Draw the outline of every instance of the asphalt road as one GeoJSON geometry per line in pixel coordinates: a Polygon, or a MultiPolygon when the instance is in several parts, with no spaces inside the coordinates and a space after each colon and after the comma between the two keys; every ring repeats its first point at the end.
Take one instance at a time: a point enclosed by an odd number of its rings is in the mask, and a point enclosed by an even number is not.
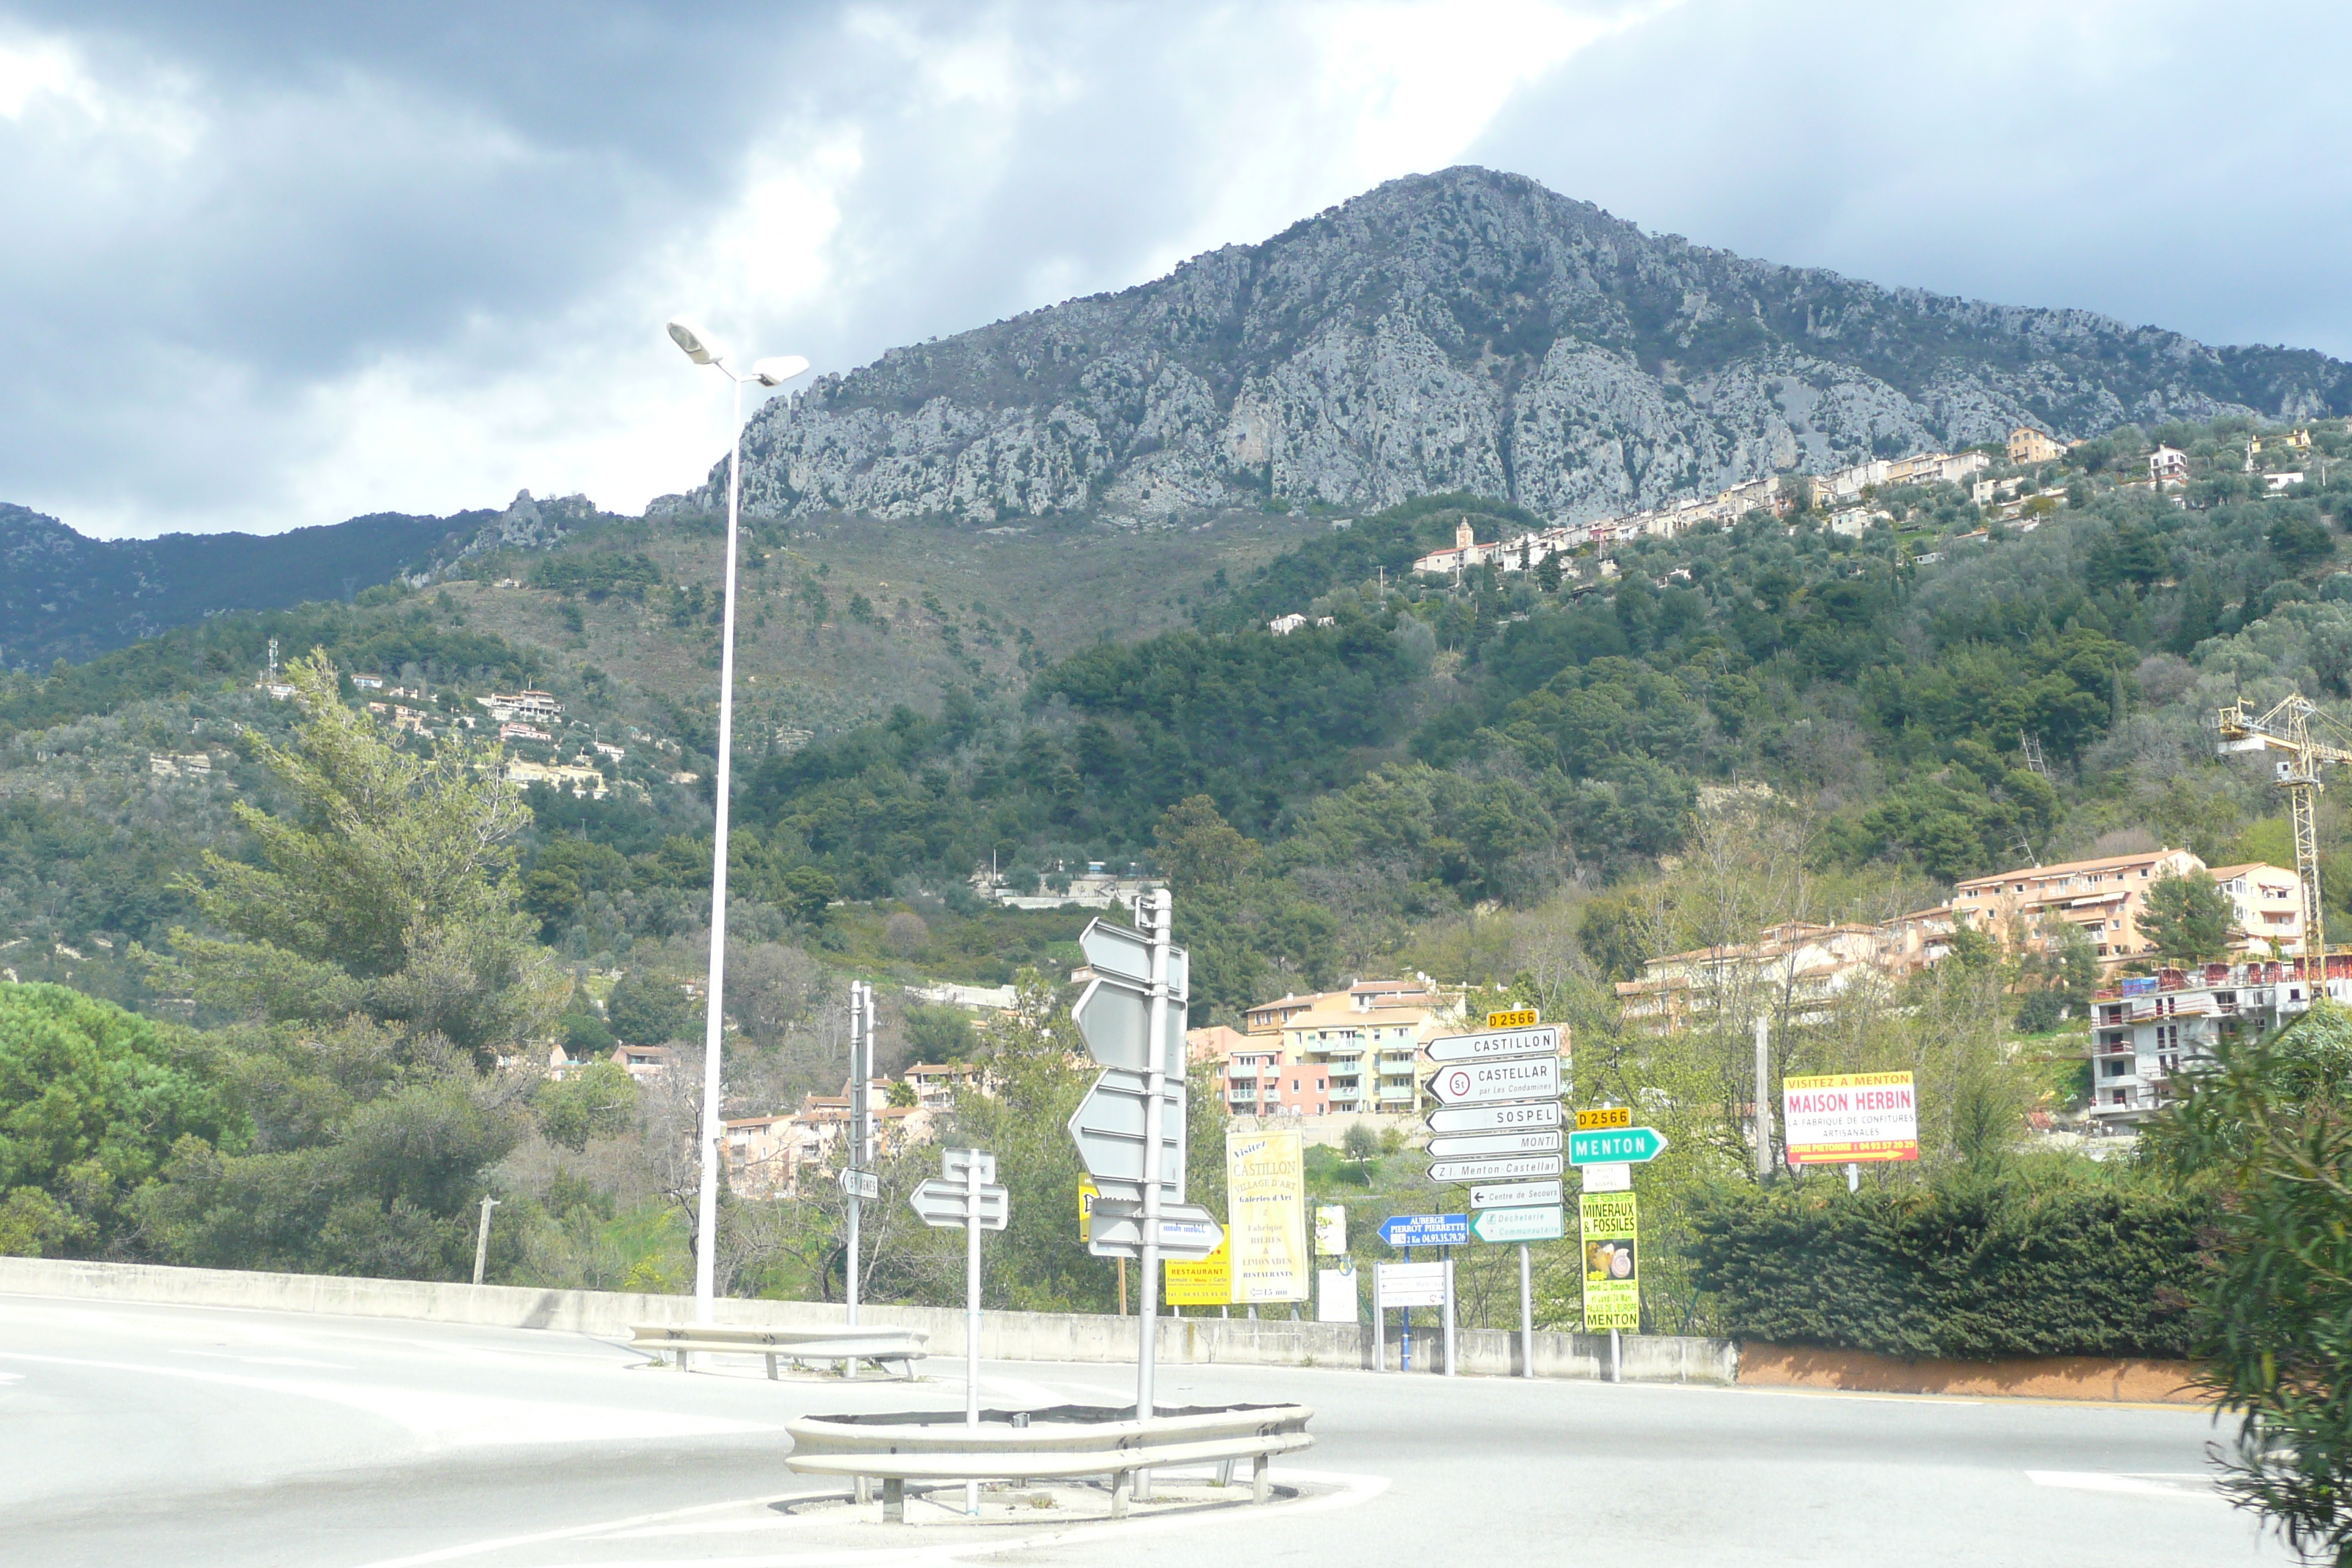
{"type": "MultiPolygon", "coordinates": [[[[756,1362],[686,1374],[648,1369],[628,1350],[581,1336],[372,1320],[0,1297],[0,1562],[13,1568],[121,1563],[517,1568],[931,1563],[990,1558],[1028,1563],[1446,1565],[2044,1564],[2215,1565],[2293,1561],[2211,1491],[2202,1460],[2210,1418],[2180,1409],[1388,1375],[1328,1369],[1163,1368],[1163,1404],[1294,1400],[1314,1405],[1317,1447],[1276,1470],[1286,1496],[1268,1506],[1182,1510],[1127,1522],[1012,1514],[975,1526],[918,1507],[905,1527],[869,1522],[826,1502],[839,1485],[787,1472],[782,1422],[803,1413],[961,1406],[961,1365],[933,1365],[925,1383],[764,1379],[756,1362]]],[[[1115,1404],[1133,1395],[1129,1368],[990,1363],[982,1378],[988,1405],[1115,1404]]]]}

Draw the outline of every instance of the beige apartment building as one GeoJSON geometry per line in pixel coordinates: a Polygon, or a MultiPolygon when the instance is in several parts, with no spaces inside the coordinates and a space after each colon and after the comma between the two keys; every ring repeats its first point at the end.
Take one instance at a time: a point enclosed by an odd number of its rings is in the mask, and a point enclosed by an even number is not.
{"type": "Polygon", "coordinates": [[[2111,963],[2153,954],[2154,947],[2137,926],[2149,888],[2167,876],[2210,873],[2233,903],[2233,950],[2264,957],[2302,955],[2304,941],[2302,884],[2297,872],[2260,864],[2231,866],[2211,873],[2201,859],[2185,849],[2166,849],[2014,869],[1956,884],[1950,904],[1956,920],[1969,928],[2007,942],[2011,932],[2022,932],[2028,945],[2039,945],[2034,928],[2061,920],[2084,931],[2097,958],[2111,963]]]}
{"type": "Polygon", "coordinates": [[[2066,445],[2031,426],[2019,426],[2012,431],[2007,440],[2007,457],[2011,464],[2022,467],[2037,465],[2057,460],[2069,449],[2066,445]]]}
{"type": "Polygon", "coordinates": [[[1202,1030],[1187,1036],[1197,1055],[1217,1054],[1224,1060],[1224,1109],[1236,1114],[1322,1114],[1402,1113],[1421,1108],[1422,1043],[1461,1026],[1461,997],[1424,974],[1398,979],[1355,981],[1346,990],[1286,996],[1245,1010],[1244,1032],[1202,1030]]]}

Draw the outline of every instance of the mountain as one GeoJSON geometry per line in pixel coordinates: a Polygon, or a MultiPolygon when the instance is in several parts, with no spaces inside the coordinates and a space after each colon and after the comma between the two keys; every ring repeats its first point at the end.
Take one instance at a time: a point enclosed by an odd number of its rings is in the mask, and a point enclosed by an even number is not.
{"type": "MultiPolygon", "coordinates": [[[[1514,502],[1555,521],[1604,515],[1762,476],[2000,438],[2021,423],[2063,437],[2242,412],[2293,418],[2352,411],[2352,366],[2306,350],[2208,347],[2176,333],[2077,310],[2000,306],[1759,261],[1654,234],[1517,175],[1466,166],[1391,182],[1259,243],[1210,251],[1148,285],[1066,302],[931,343],[900,349],[763,408],[746,435],[744,484],[749,509],[768,517],[847,510],[888,518],[940,513],[981,521],[1076,511],[1137,520],[1274,500],[1363,509],[1454,489],[1514,502]]],[[[702,490],[656,508],[722,502],[723,463],[702,490]]]]}
{"type": "Polygon", "coordinates": [[[526,489],[502,511],[475,510],[441,518],[383,512],[268,536],[237,533],[167,535],[152,540],[90,540],[51,516],[0,502],[0,668],[46,666],[58,658],[78,662],[170,628],[235,610],[282,608],[308,601],[336,601],[399,574],[450,563],[491,548],[541,548],[599,513],[581,496],[535,503],[526,489]]]}

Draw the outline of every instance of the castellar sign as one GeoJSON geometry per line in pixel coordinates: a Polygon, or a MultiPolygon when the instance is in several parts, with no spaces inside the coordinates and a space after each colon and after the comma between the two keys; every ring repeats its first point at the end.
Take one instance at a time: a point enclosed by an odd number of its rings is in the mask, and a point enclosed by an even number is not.
{"type": "Polygon", "coordinates": [[[1790,1164],[1843,1163],[1916,1160],[1919,1156],[1916,1085],[1909,1071],[1792,1077],[1783,1079],[1785,1145],[1790,1164]]]}

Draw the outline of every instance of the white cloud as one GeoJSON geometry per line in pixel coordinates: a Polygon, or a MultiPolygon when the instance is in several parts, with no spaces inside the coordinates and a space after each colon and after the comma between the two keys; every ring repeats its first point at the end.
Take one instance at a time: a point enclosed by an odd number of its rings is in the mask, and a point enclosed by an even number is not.
{"type": "MultiPolygon", "coordinates": [[[[667,312],[688,310],[741,345],[845,369],[892,346],[1154,276],[1200,249],[1256,239],[1389,177],[1470,160],[1517,170],[1649,226],[1774,258],[2030,303],[2082,303],[2219,338],[2352,342],[2352,311],[2333,284],[2352,177],[2326,152],[2343,99],[2227,17],[2187,5],[2003,3],[1956,12],[1812,0],[1785,5],[1326,0],[1164,7],[1046,0],[887,4],[544,22],[525,10],[477,13],[462,33],[315,10],[238,29],[158,11],[139,26],[88,32],[59,0],[0,0],[59,7],[56,23],[0,31],[0,223],[41,243],[0,250],[0,362],[36,369],[0,386],[0,492],[90,531],[290,527],[380,509],[441,511],[577,489],[620,509],[694,482],[724,443],[723,385],[684,364],[657,330],[667,312]]],[[[2320,58],[2347,25],[2314,10],[2300,58],[2320,58]]]]}

